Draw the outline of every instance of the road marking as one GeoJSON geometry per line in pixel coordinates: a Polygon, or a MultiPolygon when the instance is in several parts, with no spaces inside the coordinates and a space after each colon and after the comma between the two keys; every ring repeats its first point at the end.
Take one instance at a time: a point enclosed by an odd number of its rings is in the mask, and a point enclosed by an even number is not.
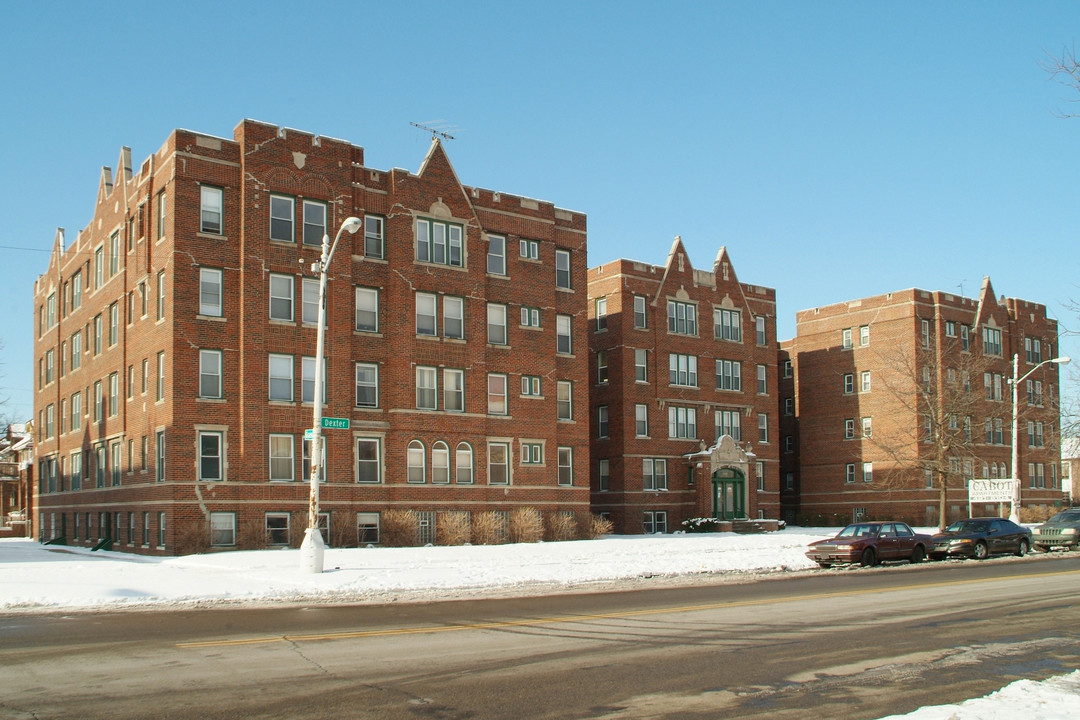
{"type": "Polygon", "coordinates": [[[986,578],[924,583],[899,587],[862,589],[740,601],[730,601],[704,604],[578,615],[557,616],[508,621],[463,624],[408,627],[393,629],[346,631],[327,633],[267,636],[256,638],[201,641],[177,643],[175,647],[185,649],[266,644],[281,642],[299,642],[395,636],[547,625],[668,614],[672,614],[816,600],[860,596],[885,592],[910,591],[985,583],[1006,580],[1028,581],[1033,579],[1080,574],[1080,570],[1069,570],[1003,578],[986,578]]]}

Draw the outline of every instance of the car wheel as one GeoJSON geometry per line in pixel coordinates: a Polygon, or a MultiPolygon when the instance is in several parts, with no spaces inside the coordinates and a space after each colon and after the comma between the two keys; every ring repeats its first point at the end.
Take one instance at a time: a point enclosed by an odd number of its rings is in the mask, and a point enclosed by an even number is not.
{"type": "Polygon", "coordinates": [[[877,563],[876,551],[872,548],[867,548],[863,553],[860,560],[860,564],[865,567],[875,566],[877,563]]]}
{"type": "Polygon", "coordinates": [[[925,552],[923,547],[920,545],[914,548],[911,555],[910,559],[910,563],[914,564],[923,562],[925,559],[925,552]]]}
{"type": "Polygon", "coordinates": [[[827,569],[831,567],[831,563],[825,562],[818,562],[819,567],[824,568],[822,569],[827,569]]]}
{"type": "Polygon", "coordinates": [[[975,544],[973,551],[973,556],[977,559],[981,560],[987,558],[989,554],[987,545],[984,541],[980,541],[975,544]]]}
{"type": "Polygon", "coordinates": [[[928,556],[931,562],[939,562],[945,559],[945,555],[937,554],[932,554],[928,556]]]}
{"type": "Polygon", "coordinates": [[[1043,553],[1048,552],[1049,548],[1045,546],[1035,543],[1032,548],[1034,552],[1043,553]]]}
{"type": "Polygon", "coordinates": [[[1029,545],[1027,540],[1022,538],[1018,543],[1018,547],[1016,553],[1017,556],[1022,557],[1027,554],[1029,549],[1029,545]]]}

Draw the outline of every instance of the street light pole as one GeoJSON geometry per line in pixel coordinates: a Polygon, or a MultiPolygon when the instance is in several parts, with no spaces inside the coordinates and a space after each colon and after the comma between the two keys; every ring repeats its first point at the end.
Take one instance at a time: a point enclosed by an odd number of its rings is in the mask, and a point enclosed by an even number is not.
{"type": "Polygon", "coordinates": [[[1019,510],[1021,499],[1021,483],[1019,469],[1019,437],[1018,388],[1020,383],[1042,366],[1050,363],[1061,364],[1067,364],[1072,360],[1068,355],[1045,360],[1037,364],[1022,376],[1019,376],[1019,358],[1018,353],[1014,353],[1013,360],[1013,376],[1009,381],[1012,387],[1012,453],[1011,463],[1013,484],[1013,500],[1011,504],[1010,520],[1015,523],[1019,523],[1019,510]]]}
{"type": "Polygon", "coordinates": [[[321,432],[324,389],[325,381],[323,364],[326,324],[326,300],[327,270],[343,231],[348,230],[352,235],[360,229],[362,222],[359,218],[350,216],[344,220],[331,245],[328,234],[324,233],[320,260],[312,265],[312,270],[319,271],[319,286],[316,354],[314,359],[313,420],[310,456],[310,482],[308,523],[300,550],[301,570],[313,574],[322,573],[325,544],[318,527],[319,501],[319,480],[322,458],[322,441],[321,432]]]}

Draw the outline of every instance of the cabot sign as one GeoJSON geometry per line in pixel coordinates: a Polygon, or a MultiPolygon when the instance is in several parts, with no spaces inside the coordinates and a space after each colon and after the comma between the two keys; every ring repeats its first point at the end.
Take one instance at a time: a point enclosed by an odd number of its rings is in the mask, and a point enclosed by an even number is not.
{"type": "Polygon", "coordinates": [[[1008,503],[1013,502],[1016,485],[1016,481],[1012,479],[971,479],[968,491],[969,503],[985,502],[990,503],[1008,503]]]}

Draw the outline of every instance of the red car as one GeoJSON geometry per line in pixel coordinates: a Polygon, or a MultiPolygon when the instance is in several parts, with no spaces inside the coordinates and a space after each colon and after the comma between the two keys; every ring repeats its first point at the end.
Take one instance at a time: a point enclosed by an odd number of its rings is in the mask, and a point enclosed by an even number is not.
{"type": "Polygon", "coordinates": [[[824,567],[845,563],[859,563],[864,566],[872,566],[881,561],[906,560],[915,563],[924,561],[931,546],[931,536],[915,533],[907,523],[895,521],[882,522],[863,522],[847,526],[834,537],[812,543],[806,553],[807,557],[824,567]]]}

